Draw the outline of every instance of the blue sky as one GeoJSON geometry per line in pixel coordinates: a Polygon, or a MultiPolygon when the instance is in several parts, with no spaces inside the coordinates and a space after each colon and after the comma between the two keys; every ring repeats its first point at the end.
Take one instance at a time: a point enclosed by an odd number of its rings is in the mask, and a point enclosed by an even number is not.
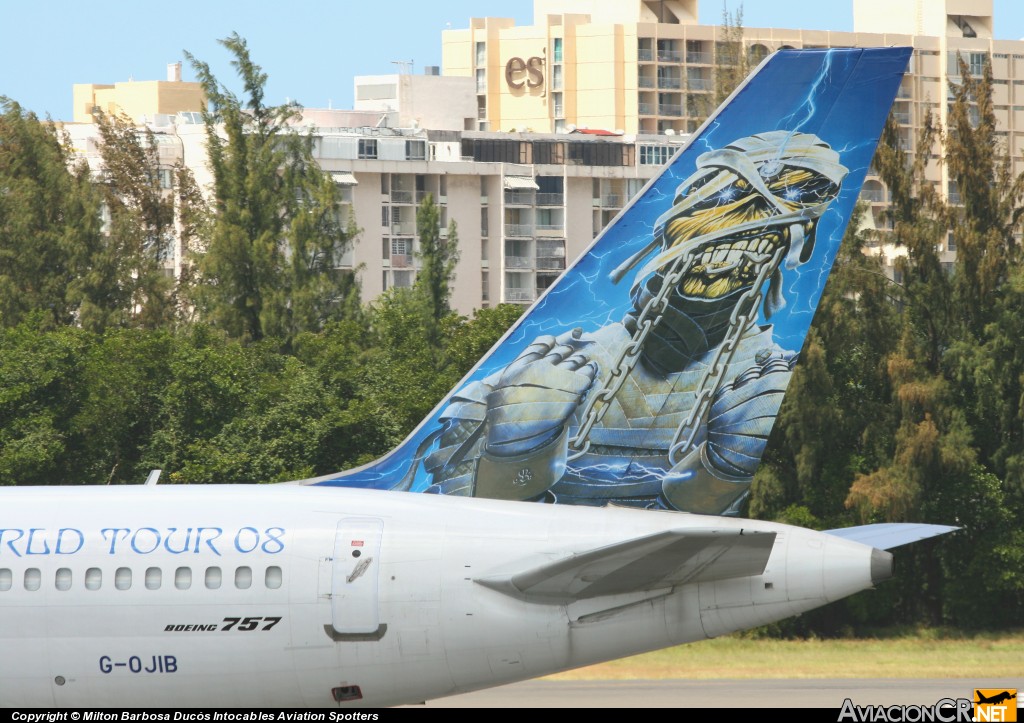
{"type": "MultiPolygon", "coordinates": [[[[236,31],[248,40],[254,58],[269,75],[267,98],[272,104],[291,98],[309,107],[351,108],[353,75],[395,72],[394,60],[414,60],[416,73],[425,65],[440,65],[440,33],[445,27],[464,28],[471,16],[512,16],[519,25],[532,23],[532,0],[441,0],[436,2],[323,0],[230,3],[217,0],[177,0],[172,3],[94,1],[89,3],[0,0],[0,92],[41,115],[70,119],[72,84],[81,82],[110,83],[127,79],[150,80],[165,78],[167,63],[183,59],[183,48],[211,64],[216,75],[226,81],[233,75],[226,54],[215,40],[236,31]]],[[[744,24],[750,27],[777,27],[852,30],[852,0],[745,0],[744,24]]],[[[1024,38],[1024,4],[1016,0],[994,0],[997,38],[1024,38]]],[[[701,23],[718,23],[722,14],[722,3],[703,0],[700,7],[701,23]]],[[[186,63],[184,79],[194,79],[186,63]]],[[[740,5],[734,0],[728,0],[731,10],[740,5]]]]}

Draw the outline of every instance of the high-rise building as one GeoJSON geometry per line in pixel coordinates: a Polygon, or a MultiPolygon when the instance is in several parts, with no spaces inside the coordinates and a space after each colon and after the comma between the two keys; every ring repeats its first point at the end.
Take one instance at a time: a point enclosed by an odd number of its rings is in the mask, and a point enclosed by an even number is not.
{"type": "MultiPolygon", "coordinates": [[[[698,24],[698,0],[534,0],[534,25],[518,26],[506,18],[473,18],[468,28],[443,32],[443,73],[474,78],[480,129],[556,132],[572,127],[614,129],[643,134],[693,132],[714,106],[716,73],[738,62],[736,43],[724,27],[698,24]]],[[[859,47],[903,45],[915,48],[893,109],[907,151],[915,150],[917,131],[928,113],[945,123],[951,95],[948,85],[960,83],[959,57],[975,75],[991,62],[994,81],[993,96],[998,132],[1017,172],[1024,171],[1024,41],[994,39],[993,0],[853,0],[854,32],[742,27],[742,52],[752,68],[774,50],[789,48],[859,47]]],[[[960,197],[940,159],[941,148],[934,147],[926,181],[935,185],[955,204],[960,197]]],[[[888,194],[883,183],[876,176],[865,183],[862,199],[872,203],[873,212],[867,221],[874,224],[888,194]]],[[[944,251],[947,264],[955,254],[955,240],[950,238],[944,251]]]]}
{"type": "MultiPolygon", "coordinates": [[[[528,304],[546,289],[676,151],[682,137],[573,134],[515,134],[375,127],[343,128],[314,126],[315,157],[341,189],[343,219],[353,217],[360,232],[355,244],[338,265],[358,271],[364,300],[371,300],[388,288],[412,285],[418,266],[417,205],[429,194],[439,206],[441,226],[447,234],[448,221],[456,221],[460,256],[452,291],[452,306],[461,313],[503,302],[528,304]]],[[[179,163],[190,168],[202,188],[212,181],[207,165],[204,127],[195,113],[181,113],[176,116],[157,115],[147,124],[158,146],[160,182],[172,193],[173,167],[179,163]]],[[[73,149],[98,173],[102,172],[97,125],[65,124],[73,149]]],[[[178,275],[189,262],[189,250],[175,239],[164,261],[168,274],[178,275]]],[[[315,122],[353,117],[351,111],[309,111],[315,122]]]]}

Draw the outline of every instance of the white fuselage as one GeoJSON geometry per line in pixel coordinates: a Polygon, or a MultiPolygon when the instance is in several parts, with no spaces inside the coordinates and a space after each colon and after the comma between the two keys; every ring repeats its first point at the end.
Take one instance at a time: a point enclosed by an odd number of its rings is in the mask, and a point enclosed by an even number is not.
{"type": "Polygon", "coordinates": [[[500,684],[759,625],[799,613],[871,586],[871,547],[817,532],[765,522],[616,508],[580,508],[400,493],[282,485],[177,487],[21,488],[0,491],[0,706],[334,706],[338,696],[357,706],[409,703],[500,684]],[[653,532],[691,528],[777,532],[768,565],[762,575],[555,604],[528,602],[473,582],[478,578],[515,571],[653,532]]]}

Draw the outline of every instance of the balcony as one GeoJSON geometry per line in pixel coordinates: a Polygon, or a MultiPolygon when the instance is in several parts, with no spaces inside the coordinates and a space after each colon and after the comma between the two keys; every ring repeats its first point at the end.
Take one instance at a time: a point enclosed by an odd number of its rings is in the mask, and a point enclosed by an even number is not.
{"type": "Polygon", "coordinates": [[[654,59],[654,51],[650,48],[638,48],[638,61],[643,62],[652,62],[654,59]]]}
{"type": "Polygon", "coordinates": [[[680,89],[682,84],[681,77],[662,76],[657,78],[658,88],[661,89],[680,89]]]}
{"type": "Polygon", "coordinates": [[[681,51],[675,50],[665,50],[659,49],[657,52],[657,58],[659,62],[682,62],[682,55],[681,51]]]}
{"type": "Polygon", "coordinates": [[[564,234],[564,223],[550,223],[548,224],[536,223],[535,228],[538,235],[543,235],[550,236],[553,234],[560,235],[564,234]]]}
{"type": "Polygon", "coordinates": [[[504,258],[506,268],[515,269],[529,269],[533,268],[532,259],[528,257],[506,255],[504,258]]]}
{"type": "Polygon", "coordinates": [[[505,235],[511,237],[533,237],[533,226],[529,224],[505,224],[504,227],[505,235]]]}
{"type": "Polygon", "coordinates": [[[413,256],[407,254],[403,255],[392,254],[390,258],[392,268],[413,268],[413,256]]]}
{"type": "Polygon", "coordinates": [[[878,189],[861,189],[860,199],[862,200],[874,203],[881,203],[885,202],[885,191],[878,189]]]}
{"type": "Polygon", "coordinates": [[[706,78],[688,78],[687,81],[688,89],[692,91],[709,91],[713,89],[713,80],[706,78]]]}
{"type": "Polygon", "coordinates": [[[536,261],[536,268],[539,270],[565,270],[565,261],[564,257],[538,257],[536,261]]]}
{"type": "Polygon", "coordinates": [[[897,92],[896,99],[908,99],[912,98],[913,93],[911,88],[901,85],[897,92]]]}
{"type": "Polygon", "coordinates": [[[541,192],[536,194],[536,205],[541,206],[560,206],[564,204],[564,194],[560,193],[545,193],[541,192]]]}
{"type": "Polygon", "coordinates": [[[518,288],[514,289],[505,289],[505,303],[532,303],[536,297],[534,289],[527,289],[518,288]]]}
{"type": "Polygon", "coordinates": [[[391,225],[391,234],[398,236],[412,236],[416,234],[416,226],[415,222],[409,221],[403,222],[393,222],[391,225]]]}
{"type": "Polygon", "coordinates": [[[711,53],[707,52],[693,51],[687,51],[686,56],[687,63],[712,64],[712,58],[711,53]]]}
{"type": "Polygon", "coordinates": [[[910,112],[894,112],[893,115],[894,120],[899,124],[904,125],[910,125],[911,121],[910,112]]]}
{"type": "Polygon", "coordinates": [[[652,89],[656,87],[657,78],[650,76],[638,76],[638,86],[641,88],[645,88],[652,89]]]}
{"type": "Polygon", "coordinates": [[[655,115],[655,105],[652,103],[639,102],[638,105],[638,111],[639,115],[646,115],[651,116],[655,115]]]}
{"type": "Polygon", "coordinates": [[[504,200],[506,205],[533,205],[535,196],[533,191],[523,190],[506,190],[504,200]]]}
{"type": "Polygon", "coordinates": [[[617,208],[622,206],[623,200],[623,196],[619,194],[605,194],[600,197],[600,205],[606,207],[613,207],[617,208]]]}
{"type": "Polygon", "coordinates": [[[414,192],[410,190],[409,191],[401,190],[391,190],[391,202],[397,204],[413,204],[414,192]]]}
{"type": "Polygon", "coordinates": [[[678,104],[658,104],[658,115],[663,116],[670,116],[677,117],[682,116],[682,105],[678,104]]]}

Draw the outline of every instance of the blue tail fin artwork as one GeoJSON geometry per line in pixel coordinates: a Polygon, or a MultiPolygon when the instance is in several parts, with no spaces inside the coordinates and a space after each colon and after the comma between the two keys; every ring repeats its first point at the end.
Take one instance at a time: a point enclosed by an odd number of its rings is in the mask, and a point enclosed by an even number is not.
{"type": "Polygon", "coordinates": [[[751,484],[908,59],[909,48],[780,51],[769,57],[556,283],[393,453],[361,468],[303,483],[595,506],[610,504],[726,515],[737,514],[751,484]]]}

